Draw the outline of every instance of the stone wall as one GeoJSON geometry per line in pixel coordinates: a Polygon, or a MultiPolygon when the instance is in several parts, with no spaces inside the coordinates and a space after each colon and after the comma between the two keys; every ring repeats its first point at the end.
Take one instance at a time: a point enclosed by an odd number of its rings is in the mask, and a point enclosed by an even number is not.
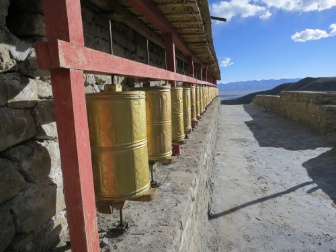
{"type": "MultiPolygon", "coordinates": [[[[52,89],[49,72],[38,68],[33,42],[45,40],[45,28],[42,5],[40,0],[0,0],[0,7],[0,178],[0,251],[10,250],[21,251],[42,251],[54,247],[59,241],[59,237],[67,233],[67,226],[59,152],[56,125],[53,108],[52,89]]],[[[113,38],[113,51],[114,55],[145,63],[147,62],[146,39],[120,22],[112,22],[113,38]]],[[[98,14],[96,9],[83,0],[82,8],[85,43],[87,47],[110,53],[109,30],[109,22],[98,14]]],[[[84,76],[86,93],[98,92],[104,89],[104,85],[112,82],[110,75],[96,75],[88,74],[84,76]]],[[[154,44],[149,42],[150,56],[149,65],[165,68],[165,50],[154,44]]],[[[135,79],[118,76],[114,76],[113,83],[122,83],[124,89],[140,84],[135,79]]],[[[162,81],[157,83],[166,83],[162,81]]]]}
{"type": "MultiPolygon", "coordinates": [[[[185,165],[181,172],[186,172],[193,167],[197,169],[191,178],[192,178],[191,185],[186,191],[188,190],[188,197],[181,220],[182,231],[178,251],[207,251],[208,232],[207,228],[208,222],[208,206],[210,197],[210,193],[212,189],[212,169],[214,165],[214,156],[217,139],[217,135],[219,115],[220,98],[216,98],[206,112],[202,118],[202,123],[200,123],[195,134],[198,134],[188,143],[190,148],[186,154],[185,165]],[[194,163],[191,162],[194,157],[194,163]]],[[[176,180],[178,180],[178,176],[176,176],[176,180]]]]}
{"type": "Polygon", "coordinates": [[[285,91],[287,92],[282,92],[280,96],[262,95],[256,96],[252,102],[269,110],[280,114],[294,120],[298,121],[316,129],[323,134],[336,133],[336,92],[327,92],[291,91],[293,92],[285,91]]]}

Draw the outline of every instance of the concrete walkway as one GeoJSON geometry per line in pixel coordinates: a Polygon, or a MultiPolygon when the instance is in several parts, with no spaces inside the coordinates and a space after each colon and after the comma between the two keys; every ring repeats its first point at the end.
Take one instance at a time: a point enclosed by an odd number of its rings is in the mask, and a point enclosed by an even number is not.
{"type": "Polygon", "coordinates": [[[317,132],[298,123],[279,116],[254,105],[222,105],[220,113],[218,139],[213,178],[213,192],[209,208],[209,222],[210,232],[208,242],[208,251],[336,251],[336,152],[335,143],[326,137],[320,136],[317,132]]]}

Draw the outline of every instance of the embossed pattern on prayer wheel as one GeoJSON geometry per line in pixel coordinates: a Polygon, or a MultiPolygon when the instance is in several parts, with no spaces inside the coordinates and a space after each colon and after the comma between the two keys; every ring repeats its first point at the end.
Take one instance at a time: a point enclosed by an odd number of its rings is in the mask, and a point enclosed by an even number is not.
{"type": "Polygon", "coordinates": [[[197,122],[196,105],[196,87],[194,86],[192,86],[190,87],[191,91],[191,118],[192,122],[197,122]]]}
{"type": "Polygon", "coordinates": [[[87,94],[86,98],[91,149],[95,193],[97,202],[116,202],[134,198],[141,196],[150,186],[147,143],[146,122],[145,92],[139,91],[132,91],[130,92],[111,92],[87,94]]]}
{"type": "Polygon", "coordinates": [[[172,140],[171,107],[171,96],[170,87],[149,87],[140,89],[146,92],[146,111],[147,129],[148,149],[149,161],[155,161],[163,159],[172,155],[172,140]]]}
{"type": "Polygon", "coordinates": [[[201,114],[200,105],[200,88],[198,85],[196,88],[196,114],[198,121],[201,117],[200,112],[201,114]]]}
{"type": "Polygon", "coordinates": [[[209,97],[210,99],[209,94],[209,88],[207,85],[206,90],[206,106],[208,106],[210,102],[209,97]]]}
{"type": "Polygon", "coordinates": [[[184,123],[184,127],[185,133],[190,131],[192,129],[191,124],[191,94],[190,87],[183,87],[183,111],[184,123]]]}
{"type": "Polygon", "coordinates": [[[172,113],[172,141],[182,141],[184,138],[184,131],[183,110],[183,88],[181,87],[172,87],[171,90],[172,113]]]}
{"type": "Polygon", "coordinates": [[[203,107],[203,111],[205,111],[206,105],[206,97],[205,90],[205,86],[203,86],[202,89],[202,97],[203,107]]]}
{"type": "Polygon", "coordinates": [[[203,92],[203,88],[201,85],[200,90],[200,113],[202,114],[204,111],[204,100],[203,97],[204,99],[203,92]]]}

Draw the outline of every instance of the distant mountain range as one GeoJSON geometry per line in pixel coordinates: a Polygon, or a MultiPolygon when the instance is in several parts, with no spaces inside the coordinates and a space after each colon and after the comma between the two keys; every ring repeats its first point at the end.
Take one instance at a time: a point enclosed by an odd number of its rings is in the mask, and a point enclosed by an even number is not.
{"type": "Polygon", "coordinates": [[[280,84],[292,82],[296,82],[300,80],[300,78],[291,79],[287,79],[283,78],[283,79],[274,80],[276,79],[265,80],[253,80],[249,81],[231,82],[226,84],[222,84],[220,83],[216,86],[218,86],[219,92],[225,92],[230,91],[228,92],[237,91],[243,91],[252,90],[259,91],[271,89],[276,86],[280,84]]]}
{"type": "Polygon", "coordinates": [[[336,91],[336,77],[322,77],[316,78],[308,77],[295,82],[288,82],[288,81],[269,90],[256,92],[251,93],[233,100],[221,100],[221,104],[233,105],[236,104],[250,104],[256,95],[279,95],[283,91],[336,91]]]}

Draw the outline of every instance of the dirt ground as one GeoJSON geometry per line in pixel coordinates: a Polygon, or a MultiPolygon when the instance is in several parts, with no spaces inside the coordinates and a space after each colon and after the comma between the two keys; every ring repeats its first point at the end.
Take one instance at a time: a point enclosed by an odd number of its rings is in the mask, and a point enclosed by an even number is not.
{"type": "Polygon", "coordinates": [[[208,251],[336,251],[336,153],[335,144],[330,137],[322,136],[315,131],[299,123],[284,118],[253,105],[221,106],[217,147],[213,177],[213,191],[211,201],[209,205],[209,225],[211,230],[208,242],[208,251]]]}

